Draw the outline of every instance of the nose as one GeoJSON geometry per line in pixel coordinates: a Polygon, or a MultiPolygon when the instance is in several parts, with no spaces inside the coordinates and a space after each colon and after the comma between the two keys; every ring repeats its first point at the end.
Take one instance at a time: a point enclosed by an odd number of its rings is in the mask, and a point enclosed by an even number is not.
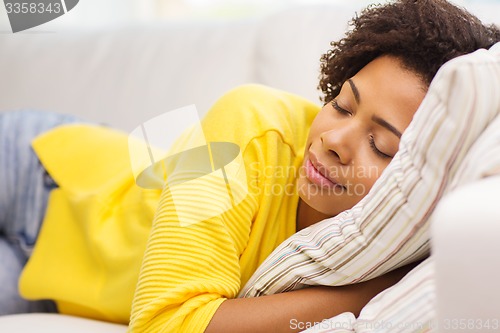
{"type": "Polygon", "coordinates": [[[347,126],[338,126],[338,127],[321,132],[320,138],[322,145],[323,149],[328,152],[329,155],[333,155],[342,165],[347,165],[352,163],[353,155],[354,144],[356,140],[360,140],[353,136],[353,131],[347,126]]]}

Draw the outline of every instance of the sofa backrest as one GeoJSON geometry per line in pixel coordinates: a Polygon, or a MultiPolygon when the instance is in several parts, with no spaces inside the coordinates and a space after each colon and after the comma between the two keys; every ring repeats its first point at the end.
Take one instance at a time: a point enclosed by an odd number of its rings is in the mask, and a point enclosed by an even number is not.
{"type": "Polygon", "coordinates": [[[48,32],[29,32],[13,34],[0,33],[0,112],[24,108],[31,108],[78,115],[84,119],[109,125],[129,131],[141,123],[157,115],[186,105],[195,104],[200,114],[204,113],[216,99],[229,89],[244,83],[259,83],[290,91],[319,103],[317,87],[319,70],[319,58],[329,47],[329,42],[342,36],[348,27],[347,22],[360,9],[361,5],[349,2],[344,4],[296,7],[259,18],[219,22],[199,21],[138,24],[101,29],[77,29],[48,32]]]}
{"type": "Polygon", "coordinates": [[[200,114],[204,113],[216,99],[226,91],[238,85],[248,83],[262,83],[291,91],[318,101],[316,89],[320,55],[327,50],[330,41],[343,34],[354,9],[329,6],[313,6],[283,11],[264,17],[241,20],[217,22],[212,21],[138,24],[95,30],[78,30],[32,33],[0,34],[0,112],[23,108],[32,108],[74,114],[88,120],[107,124],[129,131],[142,122],[164,112],[195,103],[200,114]]]}

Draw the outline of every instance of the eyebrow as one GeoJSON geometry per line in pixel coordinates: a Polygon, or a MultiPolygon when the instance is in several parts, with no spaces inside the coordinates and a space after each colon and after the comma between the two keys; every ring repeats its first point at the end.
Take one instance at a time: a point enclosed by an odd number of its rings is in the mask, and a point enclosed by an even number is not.
{"type": "MultiPolygon", "coordinates": [[[[402,134],[401,132],[392,125],[383,119],[379,117],[374,115],[373,117],[372,115],[372,121],[382,126],[390,131],[394,134],[399,138],[401,138],[402,134]]],[[[352,79],[348,79],[347,81],[349,84],[353,93],[356,103],[359,104],[360,102],[360,96],[359,91],[352,79]]]]}
{"type": "Polygon", "coordinates": [[[348,79],[347,81],[349,84],[353,93],[356,103],[359,104],[360,102],[360,96],[359,91],[356,86],[352,80],[353,79],[348,79]]]}
{"type": "Polygon", "coordinates": [[[399,138],[401,138],[402,134],[402,133],[393,126],[383,119],[379,117],[374,115],[373,117],[372,115],[372,121],[384,127],[390,131],[394,134],[399,138]]]}

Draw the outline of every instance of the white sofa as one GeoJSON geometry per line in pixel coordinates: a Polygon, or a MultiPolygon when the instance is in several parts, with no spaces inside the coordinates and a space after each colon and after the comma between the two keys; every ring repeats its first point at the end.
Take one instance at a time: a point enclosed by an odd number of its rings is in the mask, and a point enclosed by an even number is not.
{"type": "MultiPolygon", "coordinates": [[[[190,104],[195,104],[202,115],[224,91],[240,84],[256,82],[287,90],[304,96],[319,103],[316,87],[319,70],[319,57],[328,49],[330,41],[339,38],[347,28],[347,21],[360,6],[351,3],[342,5],[318,5],[294,8],[258,18],[220,22],[161,22],[129,25],[103,29],[63,29],[48,33],[36,33],[0,34],[0,112],[22,108],[32,108],[74,114],[86,119],[129,131],[141,123],[159,114],[190,104]]],[[[494,206],[482,217],[474,217],[484,225],[483,231],[470,246],[476,250],[473,259],[466,248],[455,242],[468,233],[470,224],[466,217],[470,213],[461,202],[471,200],[478,203],[478,207],[471,207],[472,212],[477,212],[486,199],[499,198],[500,184],[499,179],[477,184],[448,199],[440,211],[443,220],[448,222],[433,229],[439,315],[473,318],[496,315],[500,320],[500,289],[493,283],[500,280],[500,265],[493,254],[500,253],[500,245],[490,236],[500,233],[500,206],[494,206]],[[469,274],[471,266],[477,272],[486,267],[490,273],[487,283],[475,284],[477,277],[469,274]],[[457,214],[456,205],[463,208],[457,214]],[[467,294],[468,286],[475,286],[467,294]]],[[[125,326],[103,323],[60,315],[31,314],[0,317],[0,332],[124,332],[125,326]]],[[[500,23],[500,3],[489,2],[469,8],[486,21],[500,23]]]]}

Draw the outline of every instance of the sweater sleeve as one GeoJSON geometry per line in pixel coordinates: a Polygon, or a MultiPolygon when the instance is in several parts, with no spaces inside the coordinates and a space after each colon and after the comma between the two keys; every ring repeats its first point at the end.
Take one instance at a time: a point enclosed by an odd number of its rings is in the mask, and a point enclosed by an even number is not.
{"type": "MultiPolygon", "coordinates": [[[[287,224],[278,221],[279,227],[259,216],[262,212],[261,202],[264,192],[259,189],[270,180],[257,165],[264,167],[274,165],[277,161],[270,161],[270,155],[277,156],[277,151],[281,152],[279,161],[288,160],[293,156],[288,145],[284,144],[276,133],[269,131],[266,135],[256,138],[247,144],[242,152],[244,165],[247,171],[247,184],[242,184],[230,176],[231,172],[227,172],[233,198],[246,192],[243,199],[227,210],[219,209],[228,203],[223,193],[226,189],[219,186],[216,177],[202,177],[198,180],[195,189],[189,182],[165,188],[162,193],[145,253],[132,308],[131,320],[129,326],[130,332],[203,332],[221,303],[228,298],[235,298],[248,276],[242,276],[242,270],[248,274],[242,265],[249,265],[247,257],[242,264],[241,260],[251,254],[253,261],[259,252],[265,257],[282,240],[278,234],[273,238],[272,233],[284,228],[287,224]],[[203,221],[197,217],[210,215],[210,211],[224,211],[203,221]],[[266,245],[259,241],[255,242],[255,237],[266,240],[266,245]],[[261,229],[269,230],[265,236],[259,233],[261,229]],[[273,146],[272,154],[263,153],[273,146]],[[262,185],[253,187],[254,182],[262,185]]],[[[283,239],[290,233],[281,230],[283,239]]],[[[288,210],[283,205],[278,211],[288,210]]]]}
{"type": "Polygon", "coordinates": [[[205,188],[198,190],[201,195],[197,195],[194,201],[188,190],[184,197],[174,196],[167,187],[163,192],[145,254],[133,305],[130,326],[131,332],[203,332],[219,305],[227,298],[235,298],[240,288],[239,252],[235,242],[244,242],[250,226],[255,205],[249,197],[232,210],[212,218],[185,226],[179,219],[177,211],[189,208],[193,210],[202,210],[207,207],[218,204],[209,183],[205,188]]]}
{"type": "Polygon", "coordinates": [[[248,190],[248,181],[246,171],[255,159],[255,154],[242,152],[250,145],[259,145],[259,139],[248,143],[242,139],[235,142],[220,142],[209,141],[206,145],[191,149],[182,150],[182,140],[174,158],[163,160],[167,177],[160,199],[145,253],[133,303],[130,326],[132,332],[203,332],[219,305],[227,298],[235,298],[241,286],[241,275],[239,259],[248,241],[253,218],[257,209],[257,199],[248,190]],[[229,155],[228,147],[234,151],[229,155]]]}
{"type": "MultiPolygon", "coordinates": [[[[317,107],[299,98],[273,90],[257,86],[247,86],[235,90],[222,97],[212,108],[203,121],[204,131],[212,158],[212,172],[207,172],[207,166],[200,166],[200,155],[196,155],[194,164],[190,154],[197,152],[192,149],[184,156],[175,157],[175,166],[166,166],[168,176],[167,183],[162,193],[145,253],[134,299],[129,327],[131,332],[203,332],[221,303],[226,299],[236,297],[242,285],[267,255],[282,241],[294,231],[294,219],[296,208],[296,199],[294,195],[286,197],[268,197],[263,189],[283,188],[294,179],[293,174],[277,177],[268,174],[270,170],[282,170],[284,166],[298,167],[299,159],[295,154],[294,143],[286,142],[283,138],[295,138],[305,143],[306,129],[305,123],[316,113],[317,107]],[[224,156],[232,143],[239,147],[240,154],[230,164],[216,162],[219,148],[224,156]],[[293,112],[297,114],[293,117],[288,116],[293,112]],[[173,177],[169,170],[175,170],[173,177]]],[[[226,155],[221,159],[227,161],[226,155]]]]}

